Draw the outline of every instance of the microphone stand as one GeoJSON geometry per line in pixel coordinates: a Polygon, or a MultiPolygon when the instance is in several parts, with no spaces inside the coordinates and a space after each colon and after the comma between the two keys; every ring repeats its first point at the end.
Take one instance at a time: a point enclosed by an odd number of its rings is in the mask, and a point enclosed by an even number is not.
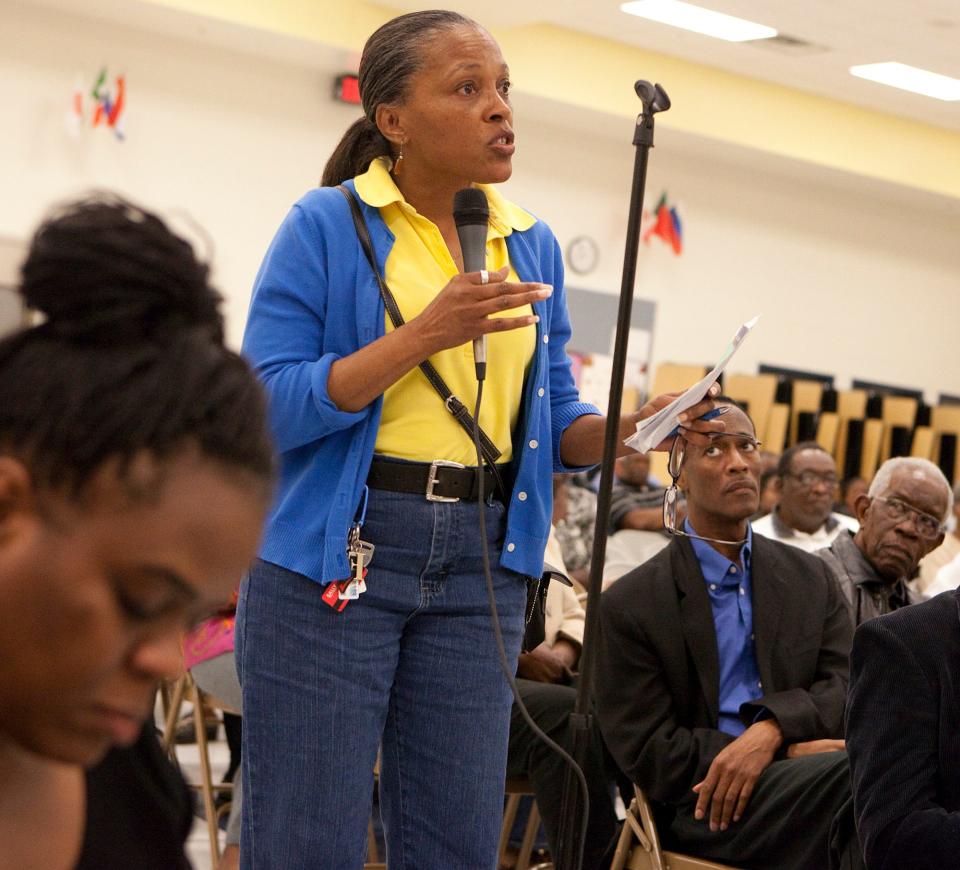
{"type": "MultiPolygon", "coordinates": [[[[643,109],[637,119],[633,141],[636,151],[628,219],[624,262],[616,331],[592,555],[588,586],[584,640],[580,660],[579,680],[575,708],[569,719],[573,743],[573,757],[582,769],[591,746],[593,730],[592,706],[596,640],[598,636],[600,599],[615,458],[619,445],[619,425],[639,242],[649,148],[653,147],[655,113],[670,109],[670,100],[660,85],[641,80],[634,84],[643,109]]],[[[579,784],[572,769],[567,767],[564,780],[558,853],[554,862],[555,870],[581,870],[584,847],[582,819],[588,808],[584,804],[579,784]]]]}

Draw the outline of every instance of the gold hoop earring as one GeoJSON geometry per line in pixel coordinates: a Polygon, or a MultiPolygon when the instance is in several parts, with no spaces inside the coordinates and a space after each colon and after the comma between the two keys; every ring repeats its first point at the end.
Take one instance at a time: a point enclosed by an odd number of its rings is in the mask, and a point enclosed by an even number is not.
{"type": "Polygon", "coordinates": [[[402,163],[404,159],[403,148],[403,142],[400,141],[398,151],[394,159],[392,170],[394,175],[399,175],[402,170],[402,163]]]}

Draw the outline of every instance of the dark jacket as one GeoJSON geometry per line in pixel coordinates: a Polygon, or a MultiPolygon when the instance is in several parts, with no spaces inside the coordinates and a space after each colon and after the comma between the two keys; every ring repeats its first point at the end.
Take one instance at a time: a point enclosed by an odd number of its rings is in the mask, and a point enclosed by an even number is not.
{"type": "Polygon", "coordinates": [[[132,868],[139,870],[190,870],[191,865],[185,853],[185,845],[193,820],[193,800],[181,774],[162,748],[153,725],[149,723],[143,729],[136,743],[128,747],[113,747],[104,759],[86,773],[86,824],[82,853],[75,870],[118,870],[132,868]]]}
{"type": "MultiPolygon", "coordinates": [[[[678,804],[705,775],[713,758],[735,737],[717,730],[719,701],[719,664],[712,609],[700,565],[688,540],[677,538],[663,551],[615,583],[602,595],[597,692],[598,719],[608,746],[622,770],[657,802],[678,804]]],[[[842,736],[848,653],[853,630],[837,587],[820,558],[754,534],[752,562],[752,599],[756,657],[765,695],[740,709],[745,724],[751,723],[761,708],[767,708],[778,720],[787,743],[842,736]]]]}
{"type": "Polygon", "coordinates": [[[847,717],[847,738],[858,832],[869,870],[905,870],[960,866],[960,592],[946,592],[932,599],[864,623],[856,630],[851,658],[851,678],[847,717]]]}
{"type": "Polygon", "coordinates": [[[829,547],[817,551],[816,555],[825,561],[838,584],[848,608],[854,627],[865,621],[914,603],[920,599],[911,592],[903,578],[888,584],[879,575],[855,542],[853,532],[843,530],[829,547]]]}

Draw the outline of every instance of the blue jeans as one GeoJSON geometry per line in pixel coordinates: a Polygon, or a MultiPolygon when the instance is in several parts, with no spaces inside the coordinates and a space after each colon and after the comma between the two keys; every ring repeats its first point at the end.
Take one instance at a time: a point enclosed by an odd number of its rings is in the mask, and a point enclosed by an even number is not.
{"type": "MultiPolygon", "coordinates": [[[[434,503],[419,496],[372,490],[362,537],[377,547],[367,577],[368,591],[339,614],[321,601],[322,585],[273,564],[258,561],[241,587],[237,624],[238,665],[243,689],[243,826],[241,851],[243,868],[357,870],[364,862],[376,755],[382,744],[380,796],[390,870],[487,870],[496,866],[512,696],[499,664],[483,576],[476,502],[434,503]]],[[[525,578],[498,567],[505,525],[505,506],[495,501],[484,506],[496,598],[511,671],[515,671],[524,626],[525,578]]]]}

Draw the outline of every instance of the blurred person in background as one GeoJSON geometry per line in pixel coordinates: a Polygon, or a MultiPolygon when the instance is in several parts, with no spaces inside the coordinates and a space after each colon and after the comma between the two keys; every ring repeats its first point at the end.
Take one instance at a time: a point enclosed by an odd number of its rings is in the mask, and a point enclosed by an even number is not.
{"type": "Polygon", "coordinates": [[[799,442],[781,454],[777,469],[779,501],[770,514],[753,522],[753,531],[774,540],[812,552],[829,545],[843,529],[856,529],[857,523],[846,516],[833,512],[833,501],[837,486],[836,466],[832,456],[815,441],[799,442]]]}
{"type": "Polygon", "coordinates": [[[960,575],[956,575],[956,568],[945,570],[948,565],[956,562],[960,556],[960,482],[953,487],[953,509],[947,521],[947,530],[942,543],[923,558],[919,566],[919,574],[915,582],[917,590],[923,596],[929,598],[949,589],[955,589],[960,583],[960,575]]]}
{"type": "Polygon", "coordinates": [[[839,499],[834,508],[836,512],[856,518],[856,503],[858,498],[868,492],[869,482],[862,477],[855,475],[844,479],[840,484],[839,499]]]}

